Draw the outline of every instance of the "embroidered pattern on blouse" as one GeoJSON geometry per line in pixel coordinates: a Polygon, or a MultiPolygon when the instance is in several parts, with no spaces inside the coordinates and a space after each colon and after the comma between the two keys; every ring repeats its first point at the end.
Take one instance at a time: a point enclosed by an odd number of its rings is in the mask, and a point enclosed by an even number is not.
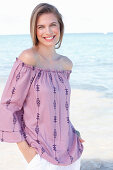
{"type": "Polygon", "coordinates": [[[17,123],[17,119],[15,113],[13,113],[13,126],[14,124],[13,128],[13,132],[14,132],[16,121],[17,123]]]}
{"type": "Polygon", "coordinates": [[[53,101],[54,115],[53,120],[54,124],[53,135],[54,140],[53,147],[53,151],[55,152],[55,156],[54,156],[56,161],[59,163],[60,163],[56,155],[57,148],[56,144],[57,132],[56,125],[57,121],[56,108],[57,107],[56,104],[56,98],[55,100],[56,96],[57,91],[56,93],[56,87],[54,86],[52,76],[50,72],[47,74],[49,74],[49,78],[52,84],[53,88],[54,97],[53,101]]]}
{"type": "MultiPolygon", "coordinates": [[[[40,128],[39,130],[39,126],[38,122],[40,118],[40,112],[39,111],[41,102],[40,104],[40,100],[38,96],[38,92],[40,91],[40,85],[38,84],[36,84],[36,88],[37,94],[36,103],[38,108],[38,112],[36,114],[37,124],[35,128],[35,131],[37,135],[37,139],[36,142],[40,145],[41,149],[41,156],[45,151],[46,150],[42,147],[40,142],[38,138],[39,132],[40,128]]],[[[40,79],[41,75],[41,69],[38,73],[37,78],[40,79]]]]}
{"type": "MultiPolygon", "coordinates": [[[[69,118],[69,106],[68,99],[67,98],[69,93],[68,88],[65,87],[67,86],[65,86],[63,78],[58,74],[58,77],[61,83],[64,85],[65,95],[66,99],[65,97],[65,108],[67,112],[66,122],[69,124],[67,125],[69,125],[70,121],[69,118]]],[[[69,148],[67,148],[67,151],[70,158],[72,164],[73,158],[70,154],[69,152],[69,148]]],[[[67,78],[69,78],[69,75],[67,75],[67,78]]],[[[68,127],[69,127],[69,126],[68,126],[68,127]]]]}
{"type": "Polygon", "coordinates": [[[25,128],[26,126],[24,120],[23,116],[24,118],[24,112],[25,111],[21,112],[20,120],[21,124],[20,134],[23,135],[26,140],[27,136],[25,132],[25,128]]]}

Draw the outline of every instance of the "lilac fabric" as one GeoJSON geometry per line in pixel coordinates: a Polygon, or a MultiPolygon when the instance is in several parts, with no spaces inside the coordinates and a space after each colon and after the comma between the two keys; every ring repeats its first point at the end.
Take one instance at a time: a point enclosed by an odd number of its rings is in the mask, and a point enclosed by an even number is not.
{"type": "Polygon", "coordinates": [[[71,122],[69,118],[69,114],[70,98],[71,90],[69,82],[70,73],[73,71],[69,70],[55,70],[40,68],[36,66],[32,66],[24,63],[18,58],[16,58],[3,91],[0,104],[0,138],[1,142],[8,142],[15,143],[20,142],[26,140],[28,144],[36,149],[38,154],[45,159],[53,164],[66,166],[71,164],[77,160],[81,155],[83,151],[83,145],[80,141],[75,129],[71,122]]]}

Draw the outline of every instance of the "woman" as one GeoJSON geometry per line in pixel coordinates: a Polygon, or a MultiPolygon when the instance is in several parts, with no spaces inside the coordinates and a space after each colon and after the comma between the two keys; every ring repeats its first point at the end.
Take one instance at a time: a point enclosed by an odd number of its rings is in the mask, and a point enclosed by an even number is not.
{"type": "Polygon", "coordinates": [[[84,140],[80,137],[80,133],[76,131],[69,119],[69,113],[70,95],[71,91],[69,81],[70,74],[72,71],[72,61],[67,57],[56,53],[55,49],[60,47],[62,41],[64,30],[64,26],[61,15],[57,9],[52,5],[45,3],[41,3],[35,7],[32,13],[30,23],[30,30],[33,46],[29,49],[23,50],[14,63],[10,74],[3,92],[0,105],[0,137],[2,142],[12,142],[17,143],[20,150],[28,163],[27,170],[43,170],[46,166],[46,170],[56,170],[54,169],[63,170],[80,170],[80,158],[83,151],[83,144],[84,140]]]}

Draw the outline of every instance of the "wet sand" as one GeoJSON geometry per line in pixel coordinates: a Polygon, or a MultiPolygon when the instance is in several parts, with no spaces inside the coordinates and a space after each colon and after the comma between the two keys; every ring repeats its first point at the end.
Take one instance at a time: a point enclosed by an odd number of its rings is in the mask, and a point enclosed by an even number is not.
{"type": "MultiPolygon", "coordinates": [[[[81,166],[81,170],[113,170],[113,99],[104,98],[102,93],[98,93],[94,91],[73,89],[71,92],[70,111],[70,120],[73,124],[75,128],[81,132],[81,137],[85,140],[84,145],[84,151],[82,155],[81,166]]],[[[18,148],[17,144],[9,143],[7,143],[3,142],[5,143],[0,143],[0,170],[25,170],[27,163],[18,148]]],[[[0,96],[1,98],[1,93],[3,89],[2,85],[0,88],[0,96]]]]}

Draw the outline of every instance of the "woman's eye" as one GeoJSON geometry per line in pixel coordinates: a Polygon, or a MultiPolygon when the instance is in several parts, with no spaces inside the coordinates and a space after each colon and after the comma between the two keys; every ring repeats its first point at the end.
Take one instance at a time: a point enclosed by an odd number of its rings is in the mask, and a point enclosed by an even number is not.
{"type": "Polygon", "coordinates": [[[44,27],[40,26],[39,25],[38,29],[42,29],[44,27]]]}
{"type": "MultiPolygon", "coordinates": [[[[43,27],[45,26],[39,26],[36,28],[41,29],[45,28],[43,27]]],[[[52,24],[49,26],[58,26],[56,24],[52,24]]]]}
{"type": "Polygon", "coordinates": [[[52,24],[51,26],[56,26],[56,24],[52,24]]]}

